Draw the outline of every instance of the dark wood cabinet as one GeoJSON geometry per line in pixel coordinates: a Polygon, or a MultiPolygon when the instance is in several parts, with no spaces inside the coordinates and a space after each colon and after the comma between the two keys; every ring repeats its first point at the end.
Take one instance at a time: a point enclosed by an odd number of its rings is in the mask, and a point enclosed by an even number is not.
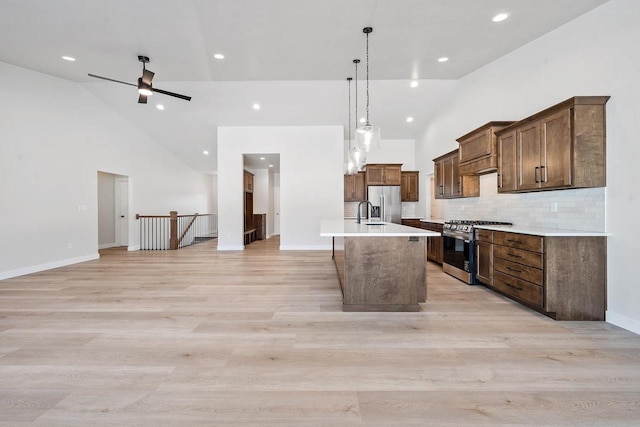
{"type": "Polygon", "coordinates": [[[366,193],[365,172],[358,172],[357,174],[344,176],[344,202],[353,202],[366,200],[366,193]]]}
{"type": "Polygon", "coordinates": [[[571,188],[601,187],[606,185],[605,165],[606,161],[605,105],[610,97],[601,96],[597,97],[574,97],[507,127],[497,132],[499,157],[498,178],[498,192],[521,192],[571,188]]]}
{"type": "Polygon", "coordinates": [[[476,175],[488,173],[496,171],[498,166],[498,152],[497,137],[494,133],[515,122],[490,122],[482,126],[457,139],[459,143],[459,163],[458,167],[460,175],[476,175]]]}
{"type": "MultiPolygon", "coordinates": [[[[443,239],[440,235],[436,237],[427,237],[427,259],[439,264],[443,264],[443,239]]],[[[429,222],[422,221],[422,228],[440,233],[442,233],[443,229],[443,223],[429,222]]]]}
{"type": "Polygon", "coordinates": [[[244,173],[244,182],[243,187],[245,192],[248,192],[253,193],[254,189],[254,174],[245,170],[244,173]]]}
{"type": "Polygon", "coordinates": [[[401,185],[401,164],[367,164],[365,168],[366,176],[366,185],[401,185]]]}
{"type": "Polygon", "coordinates": [[[419,202],[419,171],[401,171],[401,202],[419,202]]]}
{"type": "Polygon", "coordinates": [[[522,303],[556,320],[604,320],[606,304],[606,237],[592,236],[540,236],[509,232],[476,229],[476,276],[479,281],[506,296],[522,303]],[[492,232],[493,244],[486,236],[492,232]],[[478,231],[482,231],[485,237],[480,237],[478,231]]]}
{"type": "Polygon", "coordinates": [[[482,283],[489,286],[493,286],[493,232],[488,230],[475,229],[475,264],[476,269],[475,274],[477,280],[482,283]]]}
{"type": "Polygon", "coordinates": [[[460,175],[458,169],[459,157],[457,149],[435,159],[434,158],[435,192],[434,198],[438,199],[468,197],[475,197],[479,196],[479,176],[465,175],[460,175]]]}
{"type": "Polygon", "coordinates": [[[402,219],[401,220],[401,224],[407,226],[418,228],[422,228],[422,224],[420,219],[414,218],[404,218],[402,219]]]}

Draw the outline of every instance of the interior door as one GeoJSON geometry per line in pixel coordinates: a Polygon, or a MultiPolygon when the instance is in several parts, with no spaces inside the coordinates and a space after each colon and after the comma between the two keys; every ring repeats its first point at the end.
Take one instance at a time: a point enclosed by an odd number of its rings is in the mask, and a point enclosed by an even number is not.
{"type": "Polygon", "coordinates": [[[274,235],[280,235],[280,187],[274,187],[274,235]]]}
{"type": "Polygon", "coordinates": [[[116,237],[116,245],[121,246],[128,246],[128,223],[129,219],[128,196],[128,179],[122,178],[118,178],[115,182],[115,205],[116,237]]]}

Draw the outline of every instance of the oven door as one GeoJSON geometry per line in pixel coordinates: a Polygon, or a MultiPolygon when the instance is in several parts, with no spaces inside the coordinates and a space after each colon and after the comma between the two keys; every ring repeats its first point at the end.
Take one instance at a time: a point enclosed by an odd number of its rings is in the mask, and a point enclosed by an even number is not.
{"type": "Polygon", "coordinates": [[[471,242],[462,238],[454,237],[443,235],[443,270],[447,273],[469,284],[472,284],[471,277],[473,252],[473,246],[471,242]]]}

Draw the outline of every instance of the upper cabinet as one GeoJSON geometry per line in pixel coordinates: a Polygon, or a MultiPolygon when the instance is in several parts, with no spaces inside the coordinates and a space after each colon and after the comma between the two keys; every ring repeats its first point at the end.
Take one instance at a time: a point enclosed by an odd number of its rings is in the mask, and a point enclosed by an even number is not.
{"type": "Polygon", "coordinates": [[[251,173],[245,170],[244,171],[244,191],[246,192],[253,193],[254,183],[254,174],[251,173]]]}
{"type": "Polygon", "coordinates": [[[401,164],[367,164],[365,169],[366,173],[366,185],[401,185],[401,164]]]}
{"type": "Polygon", "coordinates": [[[434,159],[435,189],[435,193],[434,197],[437,199],[448,198],[473,197],[479,196],[479,176],[474,176],[468,175],[464,176],[460,175],[458,170],[459,160],[459,153],[457,149],[451,152],[434,159]]]}
{"type": "Polygon", "coordinates": [[[361,201],[366,200],[365,172],[358,172],[357,174],[344,176],[344,201],[346,202],[361,201]]]}
{"type": "Polygon", "coordinates": [[[457,139],[459,143],[459,160],[458,171],[460,175],[478,175],[496,171],[498,166],[498,152],[496,132],[515,122],[490,122],[482,126],[457,139]]]}
{"type": "Polygon", "coordinates": [[[498,191],[503,193],[508,192],[521,192],[573,188],[602,187],[606,185],[605,167],[606,163],[606,145],[605,106],[609,96],[595,96],[593,97],[574,97],[496,132],[499,157],[498,174],[498,191]]]}
{"type": "Polygon", "coordinates": [[[401,202],[419,202],[419,171],[401,171],[401,202]]]}

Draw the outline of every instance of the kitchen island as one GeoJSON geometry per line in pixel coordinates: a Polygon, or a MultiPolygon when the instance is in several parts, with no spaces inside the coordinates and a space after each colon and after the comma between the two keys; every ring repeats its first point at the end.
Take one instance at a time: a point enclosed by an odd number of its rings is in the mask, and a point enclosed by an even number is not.
{"type": "Polygon", "coordinates": [[[426,301],[427,286],[426,261],[426,237],[440,236],[440,233],[392,223],[374,223],[364,220],[359,225],[353,219],[323,220],[321,224],[321,236],[333,238],[333,255],[343,296],[343,311],[420,311],[419,302],[426,301]]]}

